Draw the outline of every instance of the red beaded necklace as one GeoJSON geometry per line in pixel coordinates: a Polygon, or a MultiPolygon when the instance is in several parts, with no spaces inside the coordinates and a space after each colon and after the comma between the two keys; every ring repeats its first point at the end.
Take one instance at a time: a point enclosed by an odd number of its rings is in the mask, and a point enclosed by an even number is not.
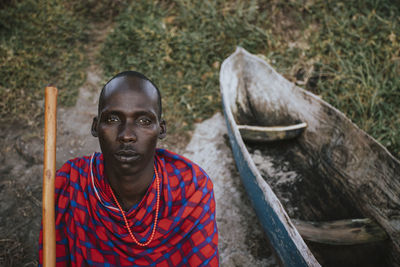
{"type": "Polygon", "coordinates": [[[134,236],[129,226],[125,213],[121,207],[111,187],[109,187],[110,190],[113,197],[113,198],[122,214],[126,227],[131,237],[136,244],[143,247],[144,246],[148,246],[146,245],[150,244],[154,237],[157,223],[158,219],[159,208],[160,194],[160,180],[158,176],[157,170],[154,168],[154,170],[156,177],[157,194],[156,199],[156,212],[154,220],[154,223],[151,235],[148,241],[144,243],[139,242],[134,236]]]}

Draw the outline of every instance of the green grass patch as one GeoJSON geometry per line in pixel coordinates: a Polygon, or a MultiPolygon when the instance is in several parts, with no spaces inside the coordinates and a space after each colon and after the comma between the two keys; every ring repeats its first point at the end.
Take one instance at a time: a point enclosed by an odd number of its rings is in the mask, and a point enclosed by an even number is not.
{"type": "Polygon", "coordinates": [[[290,15],[290,19],[299,22],[297,28],[300,45],[292,47],[282,44],[284,49],[272,52],[269,56],[279,64],[279,69],[293,80],[304,84],[307,89],[314,92],[346,114],[352,121],[379,141],[391,151],[396,157],[400,158],[400,92],[400,7],[391,1],[381,1],[370,0],[366,1],[307,1],[307,6],[299,2],[282,7],[290,15]],[[305,42],[306,46],[301,46],[301,42],[305,42]]]}
{"type": "Polygon", "coordinates": [[[70,105],[75,102],[79,86],[85,81],[85,74],[84,69],[87,64],[84,46],[88,39],[87,27],[83,20],[64,6],[63,2],[58,0],[42,1],[26,0],[22,1],[10,1],[9,5],[0,9],[0,121],[16,121],[36,125],[42,120],[44,87],[51,82],[59,88],[59,104],[70,105]]]}
{"type": "Polygon", "coordinates": [[[178,1],[165,2],[135,1],[116,19],[117,23],[113,32],[108,36],[101,54],[100,62],[104,67],[106,76],[110,77],[123,70],[136,70],[142,72],[155,82],[161,89],[163,97],[164,114],[171,132],[184,131],[191,128],[193,122],[200,121],[214,114],[221,106],[220,100],[218,76],[220,63],[234,50],[236,45],[240,45],[255,53],[261,53],[267,50],[270,39],[267,29],[267,19],[266,14],[259,13],[255,2],[246,3],[242,2],[237,5],[231,2],[221,1],[178,1]]]}

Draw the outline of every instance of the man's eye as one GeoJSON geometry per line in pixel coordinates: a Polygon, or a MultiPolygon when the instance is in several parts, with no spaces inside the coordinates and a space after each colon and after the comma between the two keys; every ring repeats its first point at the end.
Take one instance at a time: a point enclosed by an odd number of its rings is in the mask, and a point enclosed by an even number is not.
{"type": "Polygon", "coordinates": [[[151,124],[151,120],[147,118],[140,118],[138,121],[140,125],[142,125],[147,126],[151,124]]]}
{"type": "Polygon", "coordinates": [[[119,122],[119,120],[118,116],[114,115],[111,115],[106,118],[106,122],[110,123],[115,122],[119,122]]]}

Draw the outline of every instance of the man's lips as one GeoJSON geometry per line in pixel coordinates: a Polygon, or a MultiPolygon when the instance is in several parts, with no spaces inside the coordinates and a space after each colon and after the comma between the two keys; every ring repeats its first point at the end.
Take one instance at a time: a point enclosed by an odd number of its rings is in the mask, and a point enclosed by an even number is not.
{"type": "Polygon", "coordinates": [[[140,157],[140,153],[139,155],[136,151],[130,150],[120,150],[114,154],[116,159],[121,162],[127,163],[135,161],[139,159],[140,157]]]}

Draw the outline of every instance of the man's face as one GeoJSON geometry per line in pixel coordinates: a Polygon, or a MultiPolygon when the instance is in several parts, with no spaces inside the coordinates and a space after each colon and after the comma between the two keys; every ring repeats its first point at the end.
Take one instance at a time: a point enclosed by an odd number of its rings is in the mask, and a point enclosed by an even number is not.
{"type": "Polygon", "coordinates": [[[127,175],[136,173],[153,164],[155,150],[158,138],[163,138],[165,135],[165,122],[158,119],[158,96],[155,88],[147,81],[134,77],[120,77],[114,79],[106,86],[102,101],[100,101],[99,116],[93,120],[92,132],[94,136],[98,136],[101,149],[103,153],[106,169],[115,170],[119,173],[127,175]]]}

